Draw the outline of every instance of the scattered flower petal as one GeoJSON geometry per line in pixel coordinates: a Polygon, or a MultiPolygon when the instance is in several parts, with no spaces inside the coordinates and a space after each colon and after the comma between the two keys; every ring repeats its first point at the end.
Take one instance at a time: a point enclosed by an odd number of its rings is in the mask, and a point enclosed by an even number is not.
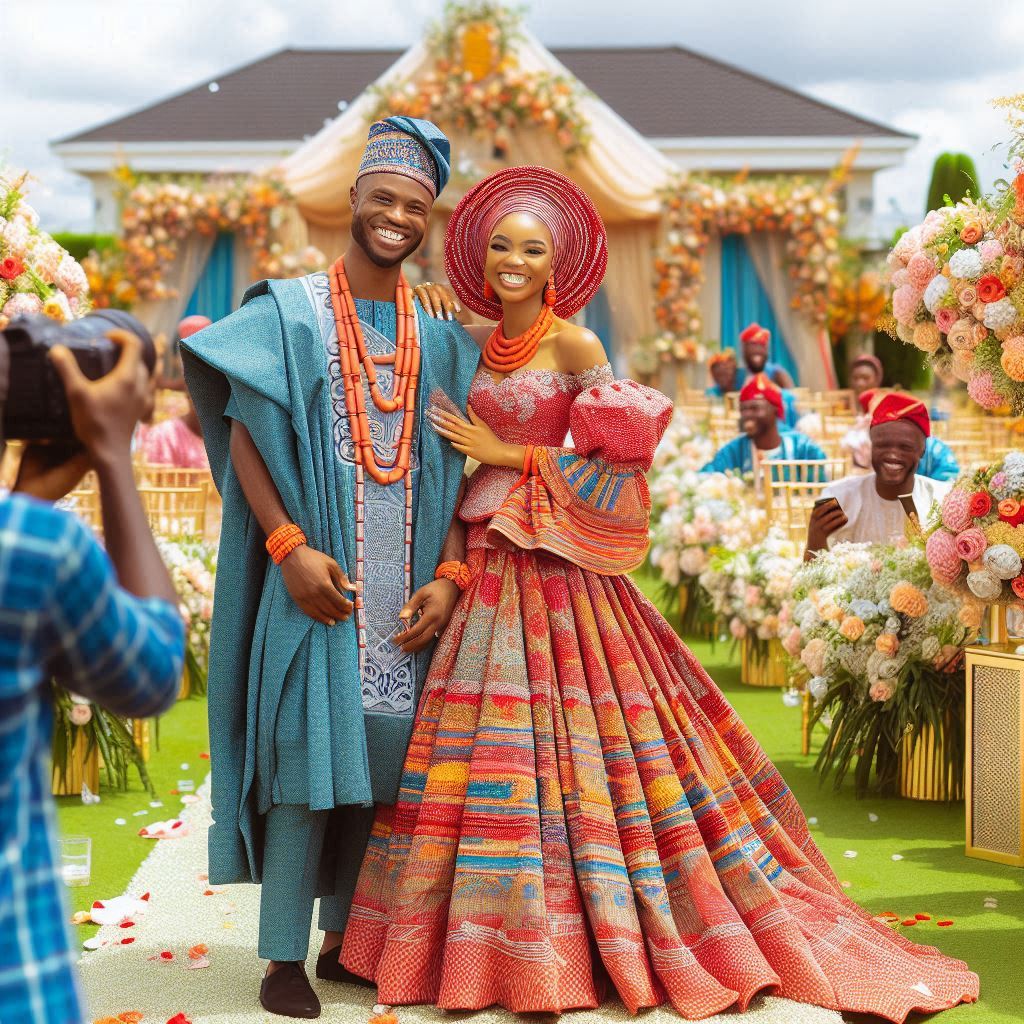
{"type": "Polygon", "coordinates": [[[188,771],[190,767],[191,766],[187,763],[182,763],[179,768],[183,771],[188,771]]]}
{"type": "Polygon", "coordinates": [[[841,888],[846,889],[850,888],[853,884],[849,881],[845,880],[840,882],[841,888]]]}
{"type": "Polygon", "coordinates": [[[848,850],[844,852],[843,856],[848,859],[853,859],[857,857],[857,851],[853,850],[848,850]]]}
{"type": "Polygon", "coordinates": [[[148,810],[143,809],[137,811],[133,813],[133,816],[136,817],[144,816],[148,814],[148,810]]]}
{"type": "Polygon", "coordinates": [[[936,922],[938,927],[948,927],[953,925],[955,921],[948,919],[944,919],[936,922]]]}
{"type": "Polygon", "coordinates": [[[201,969],[210,967],[211,963],[208,957],[204,956],[194,959],[187,965],[187,969],[201,969]]]}
{"type": "Polygon", "coordinates": [[[87,924],[92,922],[91,911],[79,911],[74,913],[71,919],[72,924],[77,925],[87,924]]]}
{"type": "Polygon", "coordinates": [[[135,937],[131,936],[120,939],[120,944],[125,945],[131,944],[135,941],[135,937]]]}
{"type": "Polygon", "coordinates": [[[808,817],[807,821],[809,825],[814,826],[818,824],[818,818],[813,816],[809,818],[808,817]]]}
{"type": "Polygon", "coordinates": [[[931,921],[931,915],[924,913],[918,913],[913,916],[919,921],[931,921]]]}
{"type": "Polygon", "coordinates": [[[880,817],[874,812],[868,814],[868,820],[873,823],[878,822],[880,817]]]}
{"type": "Polygon", "coordinates": [[[915,918],[903,919],[902,924],[903,926],[908,927],[916,925],[919,921],[915,918]]]}
{"type": "Polygon", "coordinates": [[[135,926],[135,922],[131,920],[127,920],[120,922],[119,927],[124,928],[129,928],[135,926]]]}
{"type": "Polygon", "coordinates": [[[375,1015],[380,1015],[386,1013],[391,1009],[389,1005],[383,1004],[375,1004],[371,1012],[375,1015]]]}
{"type": "Polygon", "coordinates": [[[105,946],[109,943],[107,940],[95,936],[83,941],[83,948],[87,950],[95,950],[105,946]]]}
{"type": "Polygon", "coordinates": [[[126,819],[118,817],[120,818],[115,819],[114,824],[120,826],[127,825],[126,819]]]}
{"type": "Polygon", "coordinates": [[[900,854],[893,854],[891,858],[895,862],[901,861],[905,858],[900,854]]]}
{"type": "Polygon", "coordinates": [[[209,952],[208,946],[203,943],[199,943],[190,948],[188,956],[194,960],[206,956],[209,952]]]}
{"type": "Polygon", "coordinates": [[[117,1020],[123,1024],[139,1024],[144,1018],[144,1014],[139,1011],[125,1011],[117,1016],[117,1020]]]}
{"type": "Polygon", "coordinates": [[[199,754],[200,759],[206,760],[210,760],[210,754],[206,752],[204,752],[199,754]]]}
{"type": "Polygon", "coordinates": [[[160,808],[164,806],[162,802],[158,800],[153,800],[155,801],[150,801],[149,808],[160,808]]]}

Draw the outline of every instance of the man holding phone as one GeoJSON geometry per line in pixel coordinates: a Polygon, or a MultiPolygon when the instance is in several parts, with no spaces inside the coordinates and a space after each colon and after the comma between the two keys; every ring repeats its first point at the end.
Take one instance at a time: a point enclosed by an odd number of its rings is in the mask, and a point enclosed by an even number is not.
{"type": "Polygon", "coordinates": [[[918,475],[917,469],[930,433],[930,420],[924,403],[908,394],[893,392],[885,396],[873,409],[870,429],[872,473],[848,477],[826,486],[811,515],[805,557],[809,561],[815,553],[842,541],[883,543],[905,534],[908,524],[924,522],[933,503],[941,498],[951,485],[918,475]]]}

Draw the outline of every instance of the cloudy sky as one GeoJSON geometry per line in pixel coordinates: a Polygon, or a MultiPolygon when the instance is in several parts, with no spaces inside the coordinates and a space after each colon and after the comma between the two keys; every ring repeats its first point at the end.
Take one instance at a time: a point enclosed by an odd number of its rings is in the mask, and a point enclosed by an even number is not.
{"type": "MultiPolygon", "coordinates": [[[[984,187],[1003,173],[1003,153],[992,146],[1005,140],[1004,118],[988,104],[992,98],[1024,91],[1024,4],[1017,0],[979,0],[967,5],[946,0],[859,0],[855,4],[816,0],[734,0],[726,5],[686,0],[535,0],[526,22],[547,45],[677,43],[740,66],[860,114],[921,136],[903,167],[877,175],[876,209],[895,221],[920,217],[932,159],[941,150],[967,151],[976,159],[984,187]]],[[[48,141],[120,115],[284,46],[402,46],[411,43],[441,10],[442,0],[336,0],[326,3],[309,0],[41,0],[7,2],[4,17],[4,55],[0,67],[4,112],[0,122],[0,163],[34,173],[32,199],[50,230],[90,227],[89,189],[49,153],[48,141]]]]}

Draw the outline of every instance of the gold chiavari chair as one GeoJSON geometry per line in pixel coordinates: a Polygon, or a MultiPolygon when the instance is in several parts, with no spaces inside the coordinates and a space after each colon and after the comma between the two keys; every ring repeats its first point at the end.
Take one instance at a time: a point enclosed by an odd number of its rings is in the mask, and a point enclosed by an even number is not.
{"type": "Polygon", "coordinates": [[[181,488],[194,487],[204,484],[212,486],[212,476],[209,468],[185,468],[168,465],[140,463],[135,468],[136,482],[141,485],[162,488],[181,488]]]}
{"type": "Polygon", "coordinates": [[[206,518],[209,489],[207,483],[203,482],[196,486],[176,487],[157,487],[146,485],[140,486],[138,490],[152,530],[156,533],[169,537],[203,538],[206,533],[206,518]]]}
{"type": "Polygon", "coordinates": [[[820,392],[819,396],[829,407],[832,415],[845,415],[854,416],[859,410],[854,393],[851,389],[835,389],[820,392]]]}
{"type": "Polygon", "coordinates": [[[794,542],[801,544],[806,540],[807,529],[814,502],[827,482],[841,478],[845,473],[845,462],[841,459],[807,460],[786,460],[778,459],[765,461],[762,466],[761,489],[769,526],[778,526],[794,542]]]}
{"type": "Polygon", "coordinates": [[[962,471],[993,461],[993,448],[983,439],[978,438],[964,439],[957,437],[949,437],[945,442],[956,458],[962,471]]]}
{"type": "Polygon", "coordinates": [[[101,508],[99,491],[97,486],[84,486],[80,484],[77,488],[66,495],[67,508],[76,515],[99,536],[103,534],[101,508]]]}

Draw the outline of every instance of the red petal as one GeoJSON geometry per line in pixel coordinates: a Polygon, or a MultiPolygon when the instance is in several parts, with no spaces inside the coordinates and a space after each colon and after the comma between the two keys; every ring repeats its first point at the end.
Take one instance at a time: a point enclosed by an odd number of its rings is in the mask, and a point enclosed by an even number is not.
{"type": "Polygon", "coordinates": [[[179,820],[172,825],[172,830],[176,829],[181,827],[183,823],[179,820]]]}
{"type": "Polygon", "coordinates": [[[135,923],[136,922],[129,920],[120,923],[119,927],[123,928],[127,928],[134,927],[135,923]]]}
{"type": "Polygon", "coordinates": [[[92,906],[93,909],[103,909],[105,905],[102,901],[95,901],[92,906]]]}
{"type": "Polygon", "coordinates": [[[918,922],[916,918],[910,918],[902,921],[902,925],[907,927],[912,926],[917,924],[918,922]]]}
{"type": "Polygon", "coordinates": [[[120,940],[121,944],[130,944],[135,941],[135,937],[126,937],[120,940]]]}
{"type": "Polygon", "coordinates": [[[209,760],[210,758],[210,754],[208,753],[200,753],[199,757],[202,759],[209,760]]]}
{"type": "Polygon", "coordinates": [[[954,920],[941,920],[937,922],[937,927],[948,927],[954,924],[954,920]]]}
{"type": "Polygon", "coordinates": [[[915,914],[915,918],[919,921],[927,921],[931,920],[931,916],[927,914],[923,913],[915,914]]]}
{"type": "Polygon", "coordinates": [[[150,892],[146,891],[142,896],[138,898],[143,901],[150,901],[150,892]]]}
{"type": "Polygon", "coordinates": [[[205,896],[210,896],[215,894],[213,890],[209,889],[206,889],[203,894],[205,896]]]}
{"type": "Polygon", "coordinates": [[[160,957],[165,960],[171,960],[174,958],[174,954],[169,951],[161,951],[160,957]]]}

